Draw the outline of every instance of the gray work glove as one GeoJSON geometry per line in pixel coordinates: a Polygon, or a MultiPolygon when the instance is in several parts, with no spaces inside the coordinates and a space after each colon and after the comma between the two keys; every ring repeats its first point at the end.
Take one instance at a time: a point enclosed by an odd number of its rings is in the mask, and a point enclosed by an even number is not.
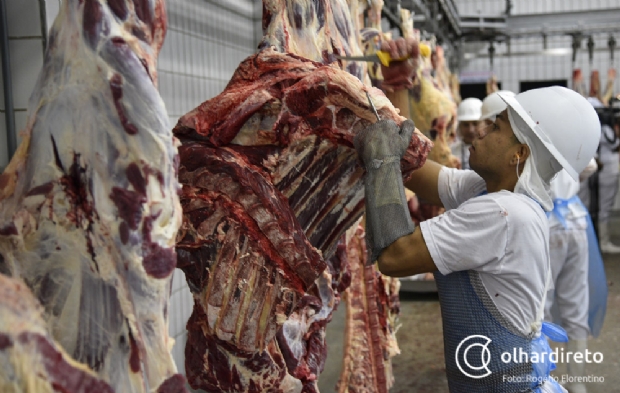
{"type": "Polygon", "coordinates": [[[365,180],[366,235],[370,258],[369,263],[374,263],[384,248],[388,246],[399,238],[414,232],[415,226],[411,218],[406,199],[400,166],[400,162],[409,145],[415,126],[411,120],[406,120],[400,129],[392,120],[381,120],[358,133],[354,139],[354,146],[367,172],[365,180]]]}

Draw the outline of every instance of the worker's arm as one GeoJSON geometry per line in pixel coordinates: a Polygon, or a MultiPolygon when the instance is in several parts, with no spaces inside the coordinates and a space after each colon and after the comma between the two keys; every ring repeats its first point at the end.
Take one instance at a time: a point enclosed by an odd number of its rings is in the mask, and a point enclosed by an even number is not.
{"type": "Polygon", "coordinates": [[[364,180],[366,217],[366,238],[369,254],[369,262],[375,262],[382,250],[390,245],[402,236],[412,233],[416,227],[411,219],[400,170],[400,162],[408,147],[415,128],[414,123],[407,119],[400,127],[391,120],[381,120],[357,133],[354,139],[354,145],[360,159],[367,171],[364,180]]]}
{"type": "Polygon", "coordinates": [[[414,171],[410,179],[405,183],[405,187],[413,192],[422,200],[431,204],[443,207],[443,204],[439,196],[438,183],[439,174],[443,166],[431,160],[427,159],[424,165],[420,168],[414,171]]]}
{"type": "MultiPolygon", "coordinates": [[[[387,93],[402,91],[406,93],[408,89],[412,88],[418,66],[418,61],[420,54],[419,42],[412,37],[403,38],[401,37],[394,40],[389,40],[381,42],[381,50],[389,53],[392,59],[407,59],[400,61],[391,61],[389,67],[381,66],[383,78],[381,87],[387,93]]],[[[388,96],[391,101],[393,97],[388,96]]],[[[400,107],[402,111],[405,107],[400,107]]],[[[401,112],[401,115],[407,116],[401,112]]]]}
{"type": "Polygon", "coordinates": [[[385,248],[379,256],[378,261],[379,270],[385,275],[395,277],[404,277],[416,274],[432,272],[438,270],[432,259],[421,232],[419,226],[413,233],[401,237],[385,248]]]}
{"type": "MultiPolygon", "coordinates": [[[[412,85],[415,75],[415,68],[418,63],[392,62],[389,67],[382,66],[382,72],[385,78],[392,83],[384,84],[383,88],[387,97],[395,107],[400,110],[400,115],[410,119],[409,101],[408,90],[412,85]]],[[[438,193],[438,178],[440,170],[443,166],[428,159],[421,169],[416,170],[411,178],[404,186],[415,193],[423,200],[434,205],[443,206],[438,193]]],[[[419,55],[419,47],[418,42],[412,39],[407,39],[399,38],[395,40],[382,42],[382,50],[389,52],[392,58],[404,58],[417,59],[419,55]]]]}
{"type": "Polygon", "coordinates": [[[385,96],[389,99],[393,106],[399,110],[400,115],[409,119],[411,118],[410,114],[409,101],[408,90],[404,89],[392,91],[385,91],[385,96]]]}

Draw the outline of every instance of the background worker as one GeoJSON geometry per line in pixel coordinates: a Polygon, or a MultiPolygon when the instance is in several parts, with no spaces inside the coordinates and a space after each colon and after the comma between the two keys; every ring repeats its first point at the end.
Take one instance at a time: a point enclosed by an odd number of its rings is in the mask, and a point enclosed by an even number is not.
{"type": "MultiPolygon", "coordinates": [[[[610,213],[614,203],[618,190],[620,175],[620,154],[618,150],[620,146],[620,127],[616,124],[601,123],[601,134],[598,152],[598,158],[600,165],[599,171],[587,181],[582,182],[581,188],[579,192],[579,196],[586,206],[590,207],[593,200],[598,200],[598,210],[596,215],[600,248],[603,253],[611,253],[615,254],[620,253],[620,246],[613,244],[610,239],[609,221],[610,213]],[[593,191],[597,191],[597,197],[593,197],[593,191]]],[[[600,109],[604,107],[602,103],[595,97],[588,97],[588,100],[594,108],[600,109]]],[[[592,206],[590,210],[593,217],[595,216],[596,207],[592,206]]]]}
{"type": "MultiPolygon", "coordinates": [[[[600,131],[595,111],[579,94],[564,88],[553,87],[530,91],[514,97],[502,97],[510,106],[490,126],[480,131],[470,150],[470,164],[473,171],[446,168],[430,161],[414,173],[407,186],[426,200],[446,208],[446,213],[424,222],[417,231],[408,213],[399,164],[400,158],[408,146],[414,126],[406,121],[401,128],[389,121],[378,122],[359,133],[354,140],[356,149],[367,170],[365,182],[366,202],[366,236],[372,260],[378,260],[380,270],[385,274],[397,277],[435,271],[443,319],[446,372],[451,392],[517,392],[521,391],[556,392],[565,391],[553,380],[548,379],[551,363],[543,362],[536,365],[503,361],[501,354],[518,350],[539,354],[551,351],[541,331],[545,292],[550,275],[547,218],[543,209],[552,210],[553,204],[548,192],[550,180],[563,167],[574,177],[584,168],[596,150],[600,131]],[[490,339],[484,346],[489,350],[488,376],[484,378],[473,378],[463,372],[461,366],[466,363],[479,367],[488,358],[484,353],[469,351],[467,360],[458,351],[462,341],[474,335],[483,335],[490,339]]],[[[414,51],[405,41],[395,40],[383,44],[382,49],[390,51],[392,58],[402,58],[414,51]]]]}
{"type": "Polygon", "coordinates": [[[483,99],[481,108],[480,125],[483,127],[488,125],[494,122],[497,115],[506,109],[506,105],[504,101],[498,93],[512,97],[516,94],[507,90],[500,90],[502,91],[497,91],[488,95],[483,99]]]}
{"type": "Polygon", "coordinates": [[[477,129],[480,124],[482,101],[474,97],[464,99],[459,105],[457,109],[458,132],[457,141],[451,146],[452,154],[460,160],[462,169],[470,169],[469,162],[469,148],[477,133],[477,129]]]}
{"type": "MultiPolygon", "coordinates": [[[[567,351],[574,353],[585,353],[589,334],[596,336],[600,333],[606,309],[607,291],[607,284],[601,255],[588,211],[577,195],[580,183],[571,178],[565,171],[561,171],[551,183],[551,194],[554,201],[554,209],[549,215],[551,268],[554,287],[548,291],[545,309],[545,320],[557,322],[566,330],[568,337],[567,351]]],[[[567,359],[567,371],[571,377],[585,377],[585,362],[579,362],[574,359],[567,359]]],[[[586,384],[578,379],[566,386],[571,393],[586,393],[586,384]]],[[[580,180],[586,179],[598,169],[594,158],[580,175],[580,180]]]]}

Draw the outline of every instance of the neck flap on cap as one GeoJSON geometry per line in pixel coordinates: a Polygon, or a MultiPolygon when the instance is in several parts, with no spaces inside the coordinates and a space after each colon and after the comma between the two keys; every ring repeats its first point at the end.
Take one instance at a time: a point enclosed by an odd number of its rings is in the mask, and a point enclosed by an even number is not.
{"type": "Polygon", "coordinates": [[[553,176],[547,180],[543,179],[537,169],[537,163],[541,158],[549,154],[542,144],[529,128],[527,125],[512,108],[508,107],[508,118],[514,134],[521,143],[527,144],[530,149],[530,155],[526,160],[523,170],[518,179],[514,192],[526,195],[538,202],[542,206],[544,210],[549,211],[553,210],[553,201],[550,195],[550,182],[553,176]]]}

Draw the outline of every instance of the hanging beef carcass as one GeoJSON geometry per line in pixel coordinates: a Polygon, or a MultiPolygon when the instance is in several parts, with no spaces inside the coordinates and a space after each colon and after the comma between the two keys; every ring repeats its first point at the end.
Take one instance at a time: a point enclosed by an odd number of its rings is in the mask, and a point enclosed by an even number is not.
{"type": "Polygon", "coordinates": [[[351,277],[351,285],[345,290],[343,297],[347,305],[343,369],[338,384],[337,392],[342,393],[387,393],[394,383],[391,364],[391,358],[400,352],[396,340],[396,321],[400,305],[398,296],[400,285],[399,279],[383,276],[373,266],[367,263],[368,254],[366,250],[365,234],[363,225],[351,227],[345,242],[348,272],[351,277]]]}
{"type": "Polygon", "coordinates": [[[326,64],[337,62],[340,67],[364,82],[368,81],[366,62],[348,61],[338,61],[335,55],[348,56],[361,54],[359,32],[363,26],[363,12],[365,8],[365,1],[357,0],[263,0],[263,28],[264,36],[258,49],[273,47],[277,52],[296,54],[308,59],[326,64]]]}
{"type": "MultiPolygon", "coordinates": [[[[259,53],[243,62],[222,94],[206,102],[180,119],[173,133],[182,139],[180,177],[183,186],[182,201],[184,218],[178,241],[179,265],[185,272],[195,300],[194,311],[188,323],[188,343],[186,347],[186,368],[190,385],[210,391],[239,392],[261,391],[310,392],[317,390],[316,380],[325,359],[324,325],[328,322],[337,298],[332,285],[331,269],[325,271],[325,260],[334,254],[341,234],[360,217],[363,207],[363,174],[352,145],[354,134],[376,120],[364,93],[368,89],[381,118],[403,121],[380,90],[365,87],[359,79],[333,65],[323,65],[333,60],[333,53],[357,53],[351,47],[356,40],[346,1],[326,1],[265,1],[264,6],[264,25],[266,34],[259,53]]],[[[422,164],[431,144],[417,132],[402,163],[404,177],[422,164]]],[[[359,77],[358,66],[341,65],[359,77]]]]}
{"type": "Polygon", "coordinates": [[[170,352],[173,343],[168,334],[168,302],[172,273],[176,264],[174,241],[181,219],[177,175],[177,148],[169,127],[167,113],[156,87],[156,59],[165,34],[166,20],[163,0],[65,0],[51,30],[43,68],[30,101],[28,121],[22,143],[0,180],[0,270],[9,275],[22,278],[43,306],[47,329],[68,355],[91,369],[117,392],[184,391],[184,378],[178,374],[170,352]]]}
{"type": "MultiPolygon", "coordinates": [[[[324,276],[324,259],[331,256],[342,233],[361,215],[363,207],[363,173],[351,144],[355,133],[370,124],[374,117],[364,93],[365,88],[358,79],[334,67],[322,65],[296,56],[266,49],[242,63],[224,92],[181,118],[174,131],[182,140],[180,178],[183,187],[182,200],[184,219],[178,242],[179,266],[184,269],[196,301],[193,315],[188,325],[189,333],[186,364],[189,382],[210,391],[249,391],[250,381],[255,385],[262,382],[265,371],[282,373],[276,362],[282,358],[291,374],[304,383],[311,384],[320,370],[304,364],[303,357],[313,355],[305,339],[307,322],[326,317],[323,306],[334,296],[327,290],[330,279],[324,276]],[[251,373],[256,379],[248,379],[240,386],[223,386],[219,368],[240,369],[238,351],[251,360],[260,352],[262,361],[255,361],[251,373]],[[213,346],[198,350],[199,342],[204,340],[213,346]],[[196,367],[196,361],[206,363],[203,368],[196,367]]],[[[402,163],[404,177],[422,164],[431,144],[417,132],[402,163]]],[[[370,93],[381,118],[403,121],[378,89],[370,88],[370,93]]],[[[235,377],[231,370],[231,378],[241,380],[243,372],[235,377]]]]}

